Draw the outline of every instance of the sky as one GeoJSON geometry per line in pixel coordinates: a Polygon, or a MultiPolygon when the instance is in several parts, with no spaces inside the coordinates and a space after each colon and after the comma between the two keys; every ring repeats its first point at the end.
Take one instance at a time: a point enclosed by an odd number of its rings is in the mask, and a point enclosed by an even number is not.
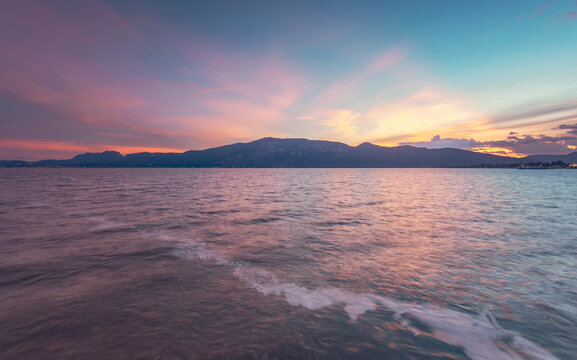
{"type": "Polygon", "coordinates": [[[305,1],[71,0],[0,0],[0,159],[36,160],[69,158],[78,153],[116,150],[122,153],[148,152],[179,152],[271,137],[320,139],[343,142],[354,146],[367,141],[384,146],[412,145],[432,148],[453,147],[502,155],[565,154],[577,150],[577,0],[524,0],[490,1],[456,0],[305,1]]]}

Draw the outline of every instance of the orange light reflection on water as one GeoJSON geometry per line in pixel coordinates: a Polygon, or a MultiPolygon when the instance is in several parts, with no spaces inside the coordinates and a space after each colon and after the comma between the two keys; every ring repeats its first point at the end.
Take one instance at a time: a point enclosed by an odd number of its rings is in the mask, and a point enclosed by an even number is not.
{"type": "Polygon", "coordinates": [[[493,199],[490,194],[481,194],[476,191],[476,181],[474,171],[464,183],[452,183],[450,174],[432,170],[423,172],[424,169],[402,170],[402,178],[398,170],[358,169],[333,169],[325,174],[318,186],[326,191],[322,195],[311,189],[316,196],[310,199],[302,199],[309,213],[308,226],[301,223],[298,232],[310,239],[301,245],[310,252],[319,253],[319,259],[324,265],[322,269],[312,268],[307,270],[308,275],[314,274],[315,279],[326,279],[320,286],[346,287],[350,291],[361,293],[367,292],[402,298],[428,296],[427,302],[441,303],[445,301],[438,297],[440,287],[445,287],[444,296],[459,298],[465,294],[475,297],[474,284],[492,282],[491,287],[498,288],[503,280],[474,270],[477,265],[468,262],[478,256],[482,257],[500,247],[498,228],[485,226],[495,220],[490,207],[493,199]],[[354,192],[350,190],[365,188],[370,191],[354,192]],[[475,241],[471,239],[489,239],[486,241],[475,241]],[[383,177],[374,176],[378,171],[383,177]]]}

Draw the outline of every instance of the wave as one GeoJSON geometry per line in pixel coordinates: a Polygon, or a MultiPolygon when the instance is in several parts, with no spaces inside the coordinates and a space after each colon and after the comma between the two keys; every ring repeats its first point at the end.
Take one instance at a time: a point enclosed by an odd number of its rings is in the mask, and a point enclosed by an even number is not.
{"type": "Polygon", "coordinates": [[[97,216],[87,216],[86,218],[96,224],[95,226],[90,229],[93,231],[109,230],[113,229],[122,228],[127,226],[127,224],[120,222],[109,220],[105,218],[97,216]]]}
{"type": "Polygon", "coordinates": [[[234,275],[240,280],[263,295],[283,297],[291,306],[302,306],[310,310],[316,310],[335,305],[342,306],[352,321],[356,321],[358,317],[381,306],[395,313],[394,318],[405,328],[418,337],[421,333],[413,318],[429,326],[434,337],[450,345],[461,347],[468,356],[475,360],[521,360],[525,359],[540,360],[554,360],[558,358],[536,344],[526,339],[520,333],[502,328],[488,310],[472,315],[430,304],[416,304],[398,301],[394,299],[369,293],[355,293],[335,288],[310,289],[291,283],[282,282],[274,274],[254,266],[238,261],[231,260],[218,253],[211,250],[203,242],[191,241],[182,242],[167,236],[161,236],[162,240],[175,241],[180,244],[174,253],[179,257],[187,259],[199,259],[216,263],[231,268],[234,275]]]}

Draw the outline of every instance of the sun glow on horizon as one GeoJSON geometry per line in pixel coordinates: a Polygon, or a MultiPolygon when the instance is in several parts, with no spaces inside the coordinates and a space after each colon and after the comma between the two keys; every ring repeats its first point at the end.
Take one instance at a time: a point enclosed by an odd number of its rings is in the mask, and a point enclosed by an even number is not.
{"type": "Polygon", "coordinates": [[[520,158],[527,156],[527,154],[517,153],[509,149],[501,147],[483,146],[477,146],[473,148],[472,147],[472,151],[480,153],[489,154],[493,155],[520,158]]]}
{"type": "Polygon", "coordinates": [[[58,159],[69,158],[82,153],[94,153],[108,151],[116,151],[124,155],[132,153],[148,152],[151,153],[178,153],[186,151],[191,149],[186,149],[162,147],[131,146],[123,145],[101,144],[80,143],[52,141],[26,140],[4,140],[0,139],[0,150],[5,149],[14,149],[25,155],[18,158],[15,154],[11,160],[44,160],[50,158],[56,158],[58,159]]]}

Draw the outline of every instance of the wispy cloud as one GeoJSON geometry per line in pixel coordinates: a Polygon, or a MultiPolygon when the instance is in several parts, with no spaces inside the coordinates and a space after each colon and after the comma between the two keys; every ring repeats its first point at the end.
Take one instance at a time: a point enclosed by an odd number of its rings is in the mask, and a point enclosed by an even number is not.
{"type": "MultiPolygon", "coordinates": [[[[491,117],[491,121],[494,123],[509,123],[521,120],[524,121],[537,117],[542,117],[569,111],[577,109],[577,103],[564,103],[560,104],[547,104],[543,106],[539,106],[535,108],[528,110],[518,112],[514,112],[495,116],[491,117]]],[[[577,116],[575,114],[570,116],[577,116]]]]}
{"type": "Polygon", "coordinates": [[[374,81],[375,77],[383,78],[387,76],[387,72],[407,58],[408,54],[399,46],[394,48],[385,50],[379,54],[376,55],[358,68],[353,71],[348,75],[321,89],[320,95],[317,96],[314,102],[314,106],[334,106],[339,103],[350,102],[355,95],[367,82],[374,81]]]}
{"type": "MultiPolygon", "coordinates": [[[[285,118],[285,111],[297,101],[306,85],[303,76],[274,53],[268,55],[241,53],[223,49],[202,38],[184,39],[159,22],[149,21],[144,25],[131,23],[97,0],[69,5],[78,16],[70,18],[60,9],[39,1],[13,2],[0,16],[4,27],[9,30],[0,39],[4,54],[0,68],[0,95],[16,102],[42,108],[44,112],[33,120],[40,124],[51,118],[59,118],[60,137],[76,141],[78,134],[71,134],[71,129],[83,124],[92,131],[81,135],[83,141],[93,142],[97,136],[99,143],[122,145],[117,134],[123,133],[123,141],[129,141],[130,134],[149,134],[150,140],[161,135],[164,142],[190,148],[218,145],[224,141],[250,140],[257,136],[280,134],[273,126],[285,118]],[[162,67],[168,67],[176,76],[170,76],[162,67]],[[150,39],[144,34],[153,31],[156,37],[150,39]]],[[[22,138],[27,132],[23,128],[21,134],[13,134],[22,138]]]]}
{"type": "Polygon", "coordinates": [[[308,112],[300,116],[319,126],[310,134],[314,137],[345,141],[353,144],[370,141],[384,145],[395,145],[396,139],[403,138],[417,134],[421,136],[451,127],[460,122],[482,117],[482,113],[470,108],[465,97],[447,89],[437,81],[433,79],[421,65],[411,58],[410,53],[401,46],[397,46],[374,56],[356,69],[347,77],[328,85],[308,106],[308,112]]]}
{"type": "Polygon", "coordinates": [[[539,14],[543,14],[551,4],[552,4],[557,0],[549,0],[537,8],[537,13],[539,14]]]}
{"type": "MultiPolygon", "coordinates": [[[[566,134],[577,135],[577,123],[575,124],[564,124],[560,125],[557,129],[566,130],[568,130],[566,134]]],[[[577,115],[575,118],[577,119],[577,115]]]]}
{"type": "Polygon", "coordinates": [[[558,129],[577,129],[577,124],[563,124],[559,126],[558,129]]]}

